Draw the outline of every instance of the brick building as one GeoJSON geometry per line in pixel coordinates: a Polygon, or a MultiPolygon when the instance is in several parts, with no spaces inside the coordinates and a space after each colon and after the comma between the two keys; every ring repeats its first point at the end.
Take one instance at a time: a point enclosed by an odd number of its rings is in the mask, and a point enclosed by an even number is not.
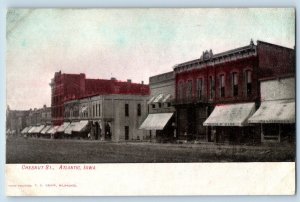
{"type": "Polygon", "coordinates": [[[129,80],[127,82],[117,81],[114,77],[110,80],[100,79],[90,79],[86,78],[85,74],[65,74],[60,72],[55,73],[53,78],[50,83],[51,89],[51,97],[52,119],[52,123],[55,125],[61,125],[64,121],[64,104],[66,101],[80,99],[78,98],[96,95],[120,94],[125,95],[149,95],[149,89],[148,85],[133,83],[129,80]]]}
{"type": "MultiPolygon", "coordinates": [[[[180,138],[195,139],[201,139],[207,141],[216,141],[217,137],[212,137],[212,129],[217,126],[226,126],[226,124],[211,122],[204,127],[203,124],[214,109],[222,111],[222,107],[214,108],[217,106],[226,105],[227,109],[236,110],[243,109],[243,106],[233,107],[229,105],[241,103],[248,103],[248,112],[241,111],[245,116],[249,116],[252,112],[254,103],[254,110],[257,109],[260,103],[260,92],[259,79],[283,75],[295,75],[295,51],[292,49],[260,41],[258,41],[256,46],[251,39],[250,45],[215,54],[213,54],[212,50],[203,52],[202,56],[198,59],[182,63],[174,67],[176,86],[176,100],[175,105],[177,113],[177,128],[180,138]]],[[[231,132],[235,132],[241,128],[231,128],[231,132]]],[[[234,127],[236,123],[228,123],[234,127]]],[[[222,128],[224,131],[230,127],[222,128]]],[[[215,114],[221,115],[216,112],[215,114]]]]}

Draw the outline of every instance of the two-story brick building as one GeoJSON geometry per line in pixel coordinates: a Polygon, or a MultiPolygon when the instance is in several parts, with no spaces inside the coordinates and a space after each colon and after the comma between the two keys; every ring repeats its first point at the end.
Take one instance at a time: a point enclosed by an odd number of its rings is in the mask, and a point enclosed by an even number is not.
{"type": "Polygon", "coordinates": [[[51,88],[51,97],[52,119],[52,123],[55,125],[61,125],[64,121],[64,102],[71,100],[75,100],[84,97],[96,95],[108,95],[112,94],[131,95],[149,95],[149,86],[144,84],[133,83],[129,80],[125,82],[116,80],[114,77],[109,80],[103,79],[90,79],[86,78],[85,74],[69,74],[58,72],[54,73],[54,78],[52,79],[50,84],[51,88]]]}
{"type": "MultiPolygon", "coordinates": [[[[174,67],[176,83],[176,100],[175,105],[177,113],[177,125],[180,138],[193,139],[201,139],[207,141],[225,141],[229,139],[236,139],[231,134],[243,133],[243,126],[249,125],[246,120],[258,107],[260,103],[260,94],[259,79],[280,75],[295,74],[295,51],[292,49],[260,41],[258,41],[256,46],[251,39],[250,45],[215,54],[213,54],[212,50],[203,52],[202,56],[198,59],[182,63],[174,67]],[[223,133],[227,133],[223,135],[217,132],[218,128],[223,133]],[[243,103],[247,105],[236,105],[243,103]]],[[[254,129],[250,127],[249,130],[254,129]]]]}

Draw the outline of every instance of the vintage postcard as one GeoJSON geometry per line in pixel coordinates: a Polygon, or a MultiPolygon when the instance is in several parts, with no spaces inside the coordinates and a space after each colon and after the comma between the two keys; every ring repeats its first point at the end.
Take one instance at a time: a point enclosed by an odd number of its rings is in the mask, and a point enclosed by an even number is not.
{"type": "Polygon", "coordinates": [[[295,104],[295,81],[296,77],[295,48],[295,8],[217,8],[145,9],[16,9],[12,8],[7,10],[6,84],[7,88],[6,123],[6,195],[11,196],[144,196],[169,195],[295,195],[295,157],[296,153],[295,104]]]}

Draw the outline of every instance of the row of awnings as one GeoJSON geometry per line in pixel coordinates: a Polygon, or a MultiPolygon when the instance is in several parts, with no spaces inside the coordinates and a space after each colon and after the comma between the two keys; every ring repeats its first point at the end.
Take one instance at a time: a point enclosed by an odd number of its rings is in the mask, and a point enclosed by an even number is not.
{"type": "Polygon", "coordinates": [[[212,113],[208,118],[203,124],[205,126],[246,126],[250,124],[261,123],[295,123],[295,102],[286,100],[284,101],[264,101],[255,113],[255,103],[232,104],[230,105],[220,105],[216,106],[212,113]]]}
{"type": "Polygon", "coordinates": [[[172,97],[171,94],[160,94],[152,97],[151,98],[148,102],[147,104],[158,103],[165,103],[170,101],[172,97]]]}
{"type": "MultiPolygon", "coordinates": [[[[224,105],[217,105],[213,111],[203,124],[205,126],[240,126],[238,127],[246,126],[250,124],[261,123],[295,123],[295,101],[264,101],[255,113],[255,103],[228,104],[224,105]]],[[[149,114],[142,124],[139,129],[148,130],[162,130],[166,125],[173,115],[173,113],[157,113],[155,114],[149,114]]]]}
{"type": "Polygon", "coordinates": [[[21,132],[21,134],[37,134],[35,133],[42,134],[50,134],[61,133],[72,134],[72,132],[81,132],[85,130],[87,128],[88,122],[87,120],[82,120],[84,121],[72,122],[73,123],[68,122],[64,122],[62,125],[58,126],[43,125],[37,126],[31,126],[24,128],[21,132]]]}

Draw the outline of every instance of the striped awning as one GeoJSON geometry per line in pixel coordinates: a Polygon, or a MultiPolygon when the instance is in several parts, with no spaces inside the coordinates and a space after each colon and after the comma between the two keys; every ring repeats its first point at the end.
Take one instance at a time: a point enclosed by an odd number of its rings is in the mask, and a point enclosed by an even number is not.
{"type": "Polygon", "coordinates": [[[59,127],[57,130],[57,132],[64,132],[64,131],[70,124],[70,122],[65,122],[60,126],[59,127]]]}
{"type": "Polygon", "coordinates": [[[243,126],[248,125],[248,119],[255,111],[255,103],[244,103],[240,104],[236,104],[218,105],[216,106],[211,114],[203,124],[205,126],[243,126]]]}
{"type": "Polygon", "coordinates": [[[139,129],[148,130],[163,130],[163,129],[166,125],[170,119],[172,117],[173,113],[158,113],[156,114],[149,114],[142,124],[139,129]]]}
{"type": "Polygon", "coordinates": [[[257,111],[255,112],[253,116],[249,118],[249,123],[295,123],[295,101],[266,101],[261,103],[261,105],[257,111]]]}
{"type": "Polygon", "coordinates": [[[52,126],[48,125],[44,127],[40,133],[42,134],[46,134],[46,133],[51,127],[52,126]]]}

